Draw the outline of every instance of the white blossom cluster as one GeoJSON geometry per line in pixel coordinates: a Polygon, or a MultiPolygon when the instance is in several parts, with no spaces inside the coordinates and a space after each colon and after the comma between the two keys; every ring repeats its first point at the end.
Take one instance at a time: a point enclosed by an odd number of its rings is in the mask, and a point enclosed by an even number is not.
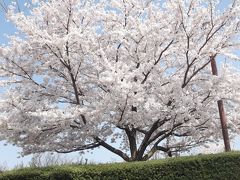
{"type": "Polygon", "coordinates": [[[125,161],[138,160],[146,160],[159,150],[164,152],[185,150],[211,141],[218,142],[221,138],[220,123],[217,106],[217,100],[224,99],[228,120],[230,135],[236,134],[239,128],[240,72],[232,66],[230,62],[239,60],[239,56],[236,52],[240,47],[240,2],[236,0],[222,11],[217,10],[219,2],[215,0],[171,0],[167,1],[155,0],[62,0],[41,1],[34,0],[32,6],[28,5],[30,13],[16,12],[12,6],[7,15],[9,20],[13,22],[19,31],[15,36],[10,37],[9,45],[0,47],[0,85],[7,89],[0,100],[0,139],[13,143],[23,148],[24,154],[49,151],[66,152],[78,151],[102,146],[122,157],[125,161]],[[219,69],[219,76],[212,76],[210,61],[213,57],[218,60],[218,56],[227,59],[219,69]],[[113,143],[117,141],[122,143],[113,143]]]}

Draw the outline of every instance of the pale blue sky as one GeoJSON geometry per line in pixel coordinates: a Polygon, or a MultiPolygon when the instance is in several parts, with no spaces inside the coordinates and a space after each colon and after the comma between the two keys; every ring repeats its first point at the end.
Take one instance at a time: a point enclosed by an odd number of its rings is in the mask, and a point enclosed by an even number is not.
{"type": "MultiPolygon", "coordinates": [[[[12,168],[16,165],[21,163],[22,162],[25,164],[27,164],[31,158],[31,156],[27,156],[23,158],[16,158],[20,155],[17,153],[21,151],[21,149],[20,148],[13,146],[9,144],[5,146],[4,145],[5,142],[1,141],[0,142],[0,168],[2,164],[6,165],[7,163],[8,168],[12,168]]],[[[93,154],[88,153],[82,157],[85,158],[89,159],[89,161],[100,162],[104,162],[121,161],[121,159],[115,155],[101,148],[101,149],[94,151],[93,150],[93,154]]],[[[6,21],[4,14],[1,10],[0,13],[0,44],[8,44],[8,40],[5,34],[12,35],[15,31],[14,25],[9,22],[6,21]]],[[[227,4],[231,1],[229,0],[222,0],[220,8],[221,9],[227,6],[227,4]]],[[[236,150],[240,148],[240,143],[234,143],[236,144],[232,144],[232,148],[236,150]]],[[[80,155],[77,153],[73,153],[69,155],[72,159],[74,157],[78,158],[80,155]]],[[[19,2],[23,4],[25,0],[19,0],[19,2]]],[[[6,3],[8,3],[12,0],[5,0],[6,3]]],[[[239,138],[235,141],[239,142],[240,140],[239,138]]],[[[3,90],[0,89],[0,94],[3,90]]],[[[4,0],[0,0],[1,2],[4,0]]]]}

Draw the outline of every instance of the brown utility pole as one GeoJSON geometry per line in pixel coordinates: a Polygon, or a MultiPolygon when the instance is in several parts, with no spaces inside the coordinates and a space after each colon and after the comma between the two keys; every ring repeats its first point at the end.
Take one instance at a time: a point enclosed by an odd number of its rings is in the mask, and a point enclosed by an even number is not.
{"type": "MultiPolygon", "coordinates": [[[[229,136],[227,126],[227,119],[224,109],[223,101],[221,100],[219,100],[217,101],[218,107],[220,118],[221,124],[223,137],[225,148],[225,150],[226,152],[231,151],[229,136]]],[[[209,57],[211,58],[211,62],[212,74],[218,76],[218,72],[215,58],[216,56],[216,55],[214,56],[209,57]]]]}

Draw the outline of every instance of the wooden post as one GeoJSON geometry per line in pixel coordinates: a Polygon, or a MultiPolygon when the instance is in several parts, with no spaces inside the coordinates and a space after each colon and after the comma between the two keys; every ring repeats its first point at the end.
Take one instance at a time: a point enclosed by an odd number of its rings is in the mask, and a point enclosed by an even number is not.
{"type": "MultiPolygon", "coordinates": [[[[227,126],[227,119],[224,109],[223,101],[221,100],[219,100],[217,101],[218,107],[220,118],[222,130],[223,140],[224,140],[225,150],[226,152],[231,151],[229,136],[227,126]]],[[[218,76],[217,66],[216,63],[215,56],[211,56],[210,59],[211,57],[211,62],[212,74],[218,76]]]]}

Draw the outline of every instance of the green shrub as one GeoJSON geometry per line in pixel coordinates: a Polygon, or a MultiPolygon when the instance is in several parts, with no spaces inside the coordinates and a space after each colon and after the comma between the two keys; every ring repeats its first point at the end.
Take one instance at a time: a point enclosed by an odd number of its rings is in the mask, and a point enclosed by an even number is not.
{"type": "Polygon", "coordinates": [[[188,157],[173,158],[164,160],[155,160],[144,162],[120,163],[97,165],[74,165],[54,166],[42,168],[27,168],[9,171],[0,174],[0,180],[28,180],[32,179],[37,180],[85,180],[83,179],[91,180],[108,180],[139,179],[148,180],[161,179],[165,180],[172,179],[180,180],[184,179],[189,180],[202,180],[206,179],[213,180],[222,180],[227,179],[236,180],[240,179],[240,152],[232,152],[230,153],[224,153],[212,155],[203,155],[188,157]]]}

